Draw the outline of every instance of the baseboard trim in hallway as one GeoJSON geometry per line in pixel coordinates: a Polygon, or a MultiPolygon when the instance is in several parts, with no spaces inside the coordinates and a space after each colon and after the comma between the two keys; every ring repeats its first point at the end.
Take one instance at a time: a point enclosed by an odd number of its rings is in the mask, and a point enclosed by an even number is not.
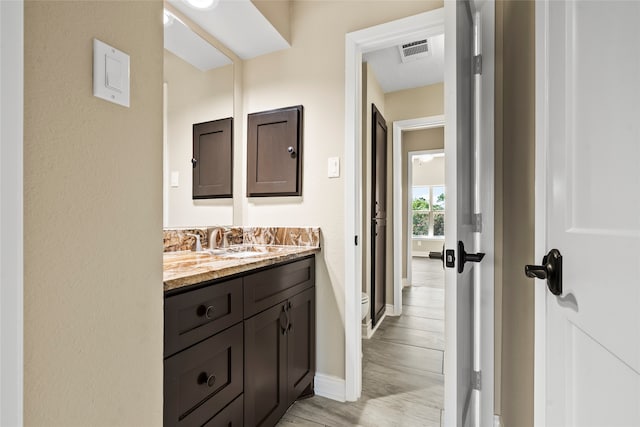
{"type": "Polygon", "coordinates": [[[334,376],[317,373],[314,378],[315,382],[315,394],[324,397],[341,402],[346,402],[346,385],[345,380],[334,376]]]}

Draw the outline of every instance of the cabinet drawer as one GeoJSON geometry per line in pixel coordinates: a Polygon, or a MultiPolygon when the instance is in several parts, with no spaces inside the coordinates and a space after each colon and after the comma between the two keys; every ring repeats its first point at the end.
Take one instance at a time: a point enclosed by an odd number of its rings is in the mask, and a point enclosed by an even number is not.
{"type": "Polygon", "coordinates": [[[242,320],[243,316],[242,297],[242,279],[235,279],[192,291],[165,299],[164,321],[165,325],[165,334],[164,351],[165,357],[169,356],[214,334],[242,320]]]}
{"type": "Polygon", "coordinates": [[[164,426],[201,426],[236,397],[243,392],[243,325],[239,324],[165,360],[164,365],[164,426]]]}
{"type": "Polygon", "coordinates": [[[276,304],[310,287],[314,286],[315,282],[315,259],[311,257],[249,275],[244,278],[244,317],[247,318],[276,304]]]}
{"type": "Polygon", "coordinates": [[[244,423],[243,414],[243,396],[241,395],[214,417],[206,423],[203,427],[243,427],[244,423]]]}

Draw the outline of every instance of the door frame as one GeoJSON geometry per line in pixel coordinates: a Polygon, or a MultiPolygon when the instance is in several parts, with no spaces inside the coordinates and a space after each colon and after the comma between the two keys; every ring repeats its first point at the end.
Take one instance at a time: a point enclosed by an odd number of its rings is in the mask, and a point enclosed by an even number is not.
{"type": "MultiPolygon", "coordinates": [[[[534,243],[534,260],[541,260],[546,253],[546,239],[547,179],[546,175],[547,165],[548,124],[547,119],[549,108],[547,95],[548,87],[548,40],[549,6],[547,1],[535,3],[535,147],[534,192],[535,196],[534,243]]],[[[535,285],[534,292],[534,426],[546,426],[546,286],[535,285]]]]}
{"type": "Polygon", "coordinates": [[[22,426],[23,422],[23,332],[23,294],[24,290],[23,233],[23,142],[24,102],[24,5],[23,0],[10,1],[0,1],[0,37],[3,49],[0,53],[1,70],[0,75],[0,131],[2,143],[0,147],[0,237],[0,362],[0,425],[22,426]]]}
{"type": "MultiPolygon", "coordinates": [[[[431,116],[393,122],[393,152],[392,156],[393,168],[393,236],[402,236],[402,222],[395,219],[402,218],[402,179],[404,172],[411,173],[412,167],[409,162],[407,171],[402,170],[402,131],[427,129],[440,127],[444,127],[445,121],[444,115],[431,116]]],[[[393,245],[393,276],[394,280],[393,284],[394,294],[394,315],[402,315],[402,242],[394,238],[393,245]]],[[[407,218],[407,235],[405,235],[407,251],[407,279],[409,280],[411,276],[410,269],[410,257],[409,259],[411,245],[409,221],[407,218]]],[[[408,182],[410,182],[410,175],[408,175],[408,182]]]]}
{"type": "MultiPolygon", "coordinates": [[[[358,237],[364,233],[361,209],[364,191],[361,178],[362,164],[362,107],[361,103],[362,83],[362,53],[391,46],[407,36],[427,36],[444,33],[445,20],[444,7],[409,17],[346,34],[345,41],[345,215],[344,253],[345,259],[344,296],[345,350],[345,400],[356,401],[361,395],[362,377],[361,354],[361,295],[363,248],[358,243],[358,237]]],[[[483,231],[475,244],[487,253],[484,266],[479,273],[483,286],[476,302],[476,314],[481,320],[476,331],[484,342],[473,363],[483,371],[483,398],[474,400],[483,425],[489,422],[493,423],[494,401],[494,206],[495,199],[494,174],[494,143],[495,5],[494,1],[471,0],[472,7],[479,16],[480,25],[475,29],[482,37],[483,72],[480,78],[488,93],[483,93],[480,101],[483,111],[479,121],[482,125],[476,132],[479,139],[483,141],[482,147],[475,155],[481,165],[478,172],[482,187],[477,199],[483,215],[483,231]]],[[[446,340],[455,339],[455,332],[450,328],[446,328],[446,340]]]]}
{"type": "Polygon", "coordinates": [[[345,200],[344,277],[345,371],[345,400],[356,401],[361,397],[362,379],[361,352],[361,298],[363,246],[353,241],[364,234],[364,227],[361,210],[364,191],[361,177],[362,165],[362,64],[362,57],[364,53],[392,46],[409,36],[423,37],[444,33],[444,8],[438,9],[345,34],[345,43],[345,200]]]}

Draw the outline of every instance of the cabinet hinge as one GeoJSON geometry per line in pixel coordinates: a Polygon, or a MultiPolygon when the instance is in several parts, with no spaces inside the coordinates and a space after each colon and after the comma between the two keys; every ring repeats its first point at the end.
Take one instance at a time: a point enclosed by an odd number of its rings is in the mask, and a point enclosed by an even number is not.
{"type": "Polygon", "coordinates": [[[472,389],[477,390],[481,390],[481,371],[473,371],[472,376],[472,389]]]}
{"type": "Polygon", "coordinates": [[[482,56],[480,53],[479,55],[475,55],[473,58],[473,74],[477,75],[481,75],[482,73],[482,56]]]}
{"type": "Polygon", "coordinates": [[[477,232],[480,233],[482,232],[483,224],[483,220],[482,215],[481,213],[477,213],[472,215],[472,226],[473,232],[477,232]]]}

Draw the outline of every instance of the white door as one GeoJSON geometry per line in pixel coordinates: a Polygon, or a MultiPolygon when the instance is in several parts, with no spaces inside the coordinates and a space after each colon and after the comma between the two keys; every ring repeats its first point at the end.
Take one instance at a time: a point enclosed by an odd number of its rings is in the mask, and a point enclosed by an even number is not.
{"type": "Polygon", "coordinates": [[[467,1],[445,2],[445,183],[447,194],[445,214],[445,261],[447,265],[445,272],[445,406],[445,426],[470,426],[474,419],[474,406],[472,402],[474,307],[474,263],[465,263],[463,273],[458,272],[463,258],[458,248],[459,242],[463,243],[467,252],[472,252],[475,246],[472,219],[474,211],[475,182],[474,147],[474,76],[472,66],[474,51],[473,17],[470,5],[467,1]],[[452,402],[456,403],[455,407],[450,406],[452,402]]]}
{"type": "Polygon", "coordinates": [[[536,4],[537,93],[536,222],[536,264],[540,264],[542,255],[554,247],[562,253],[562,294],[557,296],[548,291],[543,280],[536,280],[536,379],[536,426],[640,426],[640,1],[552,1],[536,4]]]}

